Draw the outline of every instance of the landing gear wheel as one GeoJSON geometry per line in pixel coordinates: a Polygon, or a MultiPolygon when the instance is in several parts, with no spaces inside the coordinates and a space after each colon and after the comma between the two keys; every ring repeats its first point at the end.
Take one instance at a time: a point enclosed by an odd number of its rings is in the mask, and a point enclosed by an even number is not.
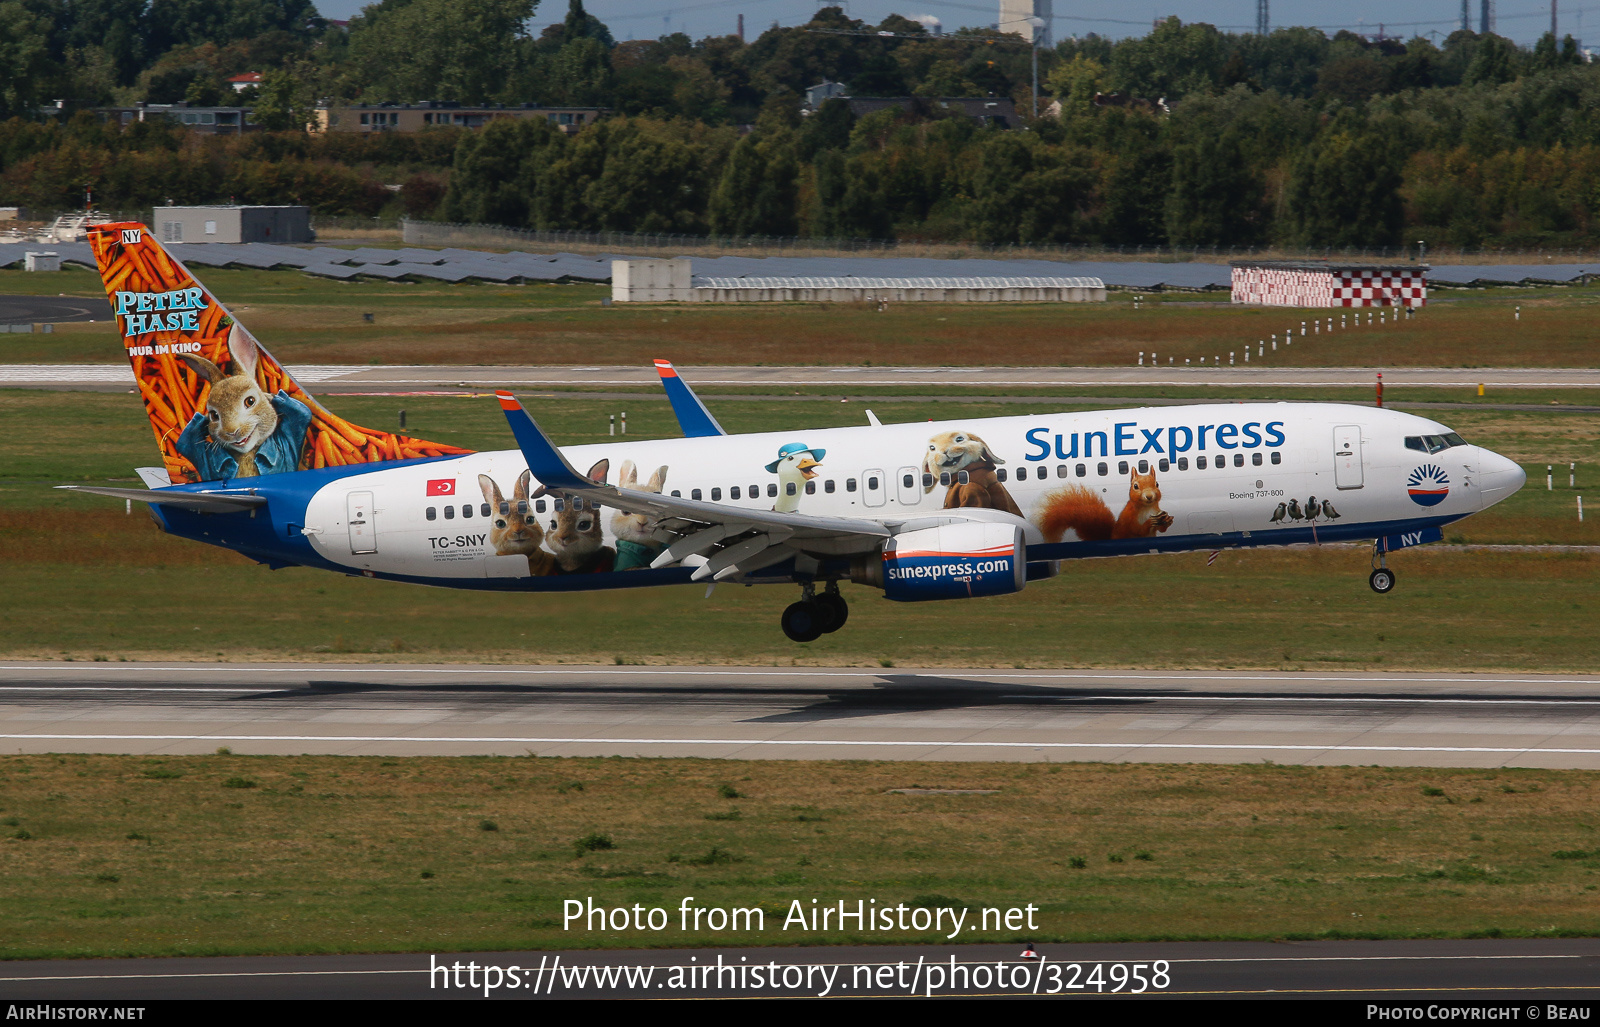
{"type": "Polygon", "coordinates": [[[830,591],[817,596],[814,601],[819,610],[819,617],[824,625],[821,629],[823,633],[831,633],[840,629],[847,622],[849,611],[848,604],[838,592],[830,591]]]}
{"type": "Polygon", "coordinates": [[[822,620],[826,613],[815,602],[802,600],[794,603],[787,607],[781,616],[781,626],[787,637],[796,642],[805,643],[816,640],[823,632],[822,620]]]}
{"type": "Polygon", "coordinates": [[[1395,576],[1393,571],[1387,568],[1380,568],[1372,571],[1369,580],[1369,585],[1376,594],[1388,594],[1395,586],[1395,576]]]}

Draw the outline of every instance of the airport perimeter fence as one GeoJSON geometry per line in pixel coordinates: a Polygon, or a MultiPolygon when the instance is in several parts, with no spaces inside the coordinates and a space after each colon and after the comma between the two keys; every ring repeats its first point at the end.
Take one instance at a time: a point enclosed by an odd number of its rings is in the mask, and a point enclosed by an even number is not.
{"type": "MultiPolygon", "coordinates": [[[[1236,259],[1390,261],[1419,259],[1417,247],[1385,247],[1377,249],[1252,247],[1124,245],[1115,246],[1065,244],[1048,245],[804,237],[716,236],[527,229],[485,224],[464,224],[402,219],[397,224],[406,245],[475,248],[555,250],[578,253],[629,253],[643,256],[720,255],[761,256],[850,256],[949,259],[971,258],[1076,261],[1126,261],[1223,263],[1236,259]]],[[[1600,251],[1576,247],[1515,250],[1481,247],[1429,249],[1420,257],[1434,264],[1513,264],[1568,263],[1590,259],[1600,264],[1600,251]]],[[[327,221],[376,224],[378,219],[314,219],[314,228],[327,221]]]]}

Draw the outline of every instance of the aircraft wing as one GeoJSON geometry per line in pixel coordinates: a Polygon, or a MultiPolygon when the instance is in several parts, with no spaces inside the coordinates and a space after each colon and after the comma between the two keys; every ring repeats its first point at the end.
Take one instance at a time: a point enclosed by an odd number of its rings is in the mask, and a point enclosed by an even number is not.
{"type": "Polygon", "coordinates": [[[220,513],[238,512],[266,505],[266,497],[245,493],[197,492],[135,489],[93,486],[62,485],[55,488],[155,504],[181,507],[201,512],[220,513]]]}
{"type": "Polygon", "coordinates": [[[830,517],[752,509],[685,499],[613,486],[592,480],[573,468],[511,393],[498,390],[497,396],[532,474],[547,491],[565,498],[647,516],[655,526],[656,539],[668,545],[651,566],[664,567],[694,557],[704,558],[692,580],[725,580],[766,567],[801,553],[841,555],[874,551],[893,533],[885,524],[864,518],[830,517]]]}
{"type": "Polygon", "coordinates": [[[723,435],[727,434],[697,395],[678,373],[669,360],[655,359],[655,365],[676,417],[685,436],[691,438],[723,435]]]}

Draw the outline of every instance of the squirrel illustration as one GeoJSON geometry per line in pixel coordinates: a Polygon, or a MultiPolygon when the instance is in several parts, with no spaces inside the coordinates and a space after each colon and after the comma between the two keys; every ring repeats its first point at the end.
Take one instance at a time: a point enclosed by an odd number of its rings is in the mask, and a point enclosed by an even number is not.
{"type": "Polygon", "coordinates": [[[1096,541],[1148,537],[1167,531],[1174,522],[1174,518],[1160,509],[1161,494],[1154,471],[1141,475],[1136,469],[1131,475],[1128,500],[1120,515],[1114,517],[1109,507],[1092,489],[1079,485],[1071,485],[1042,497],[1039,519],[1039,526],[1046,542],[1061,542],[1068,531],[1074,532],[1078,541],[1096,541]]]}

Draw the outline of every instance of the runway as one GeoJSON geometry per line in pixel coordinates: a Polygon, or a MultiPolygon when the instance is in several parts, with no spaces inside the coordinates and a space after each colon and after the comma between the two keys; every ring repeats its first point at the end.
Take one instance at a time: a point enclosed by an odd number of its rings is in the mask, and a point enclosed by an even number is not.
{"type": "Polygon", "coordinates": [[[205,753],[226,745],[238,753],[380,755],[696,756],[702,758],[1164,762],[1485,767],[1600,768],[1600,676],[1223,672],[878,670],[779,668],[9,662],[0,665],[0,752],[205,753]]]}
{"type": "Polygon", "coordinates": [[[88,297],[13,295],[0,295],[0,324],[57,323],[107,321],[112,318],[111,306],[104,297],[88,297]]]}
{"type": "Polygon", "coordinates": [[[1587,1006],[1600,992],[1600,943],[1593,939],[1471,940],[1268,942],[1164,942],[1037,945],[1039,961],[1020,962],[1020,945],[928,945],[465,953],[30,961],[0,965],[0,999],[140,1001],[171,999],[484,999],[486,979],[499,985],[486,993],[492,998],[616,998],[1038,995],[1088,999],[1122,992],[1122,997],[1313,998],[1395,1002],[1423,998],[1491,1002],[1567,1000],[1562,1007],[1587,1006]],[[459,989],[450,973],[430,969],[434,964],[463,965],[459,989]],[[634,968],[633,975],[595,973],[596,968],[634,968]]]}
{"type": "MultiPolygon", "coordinates": [[[[1479,368],[1067,367],[934,367],[692,366],[678,368],[697,387],[740,387],[754,389],[791,387],[862,388],[952,386],[974,394],[979,390],[1039,387],[1169,387],[1244,386],[1265,388],[1372,387],[1380,370],[1387,386],[1463,389],[1586,388],[1600,387],[1600,368],[1479,368]]],[[[381,393],[484,391],[499,387],[534,388],[659,387],[654,367],[620,366],[453,366],[296,365],[288,368],[298,381],[316,391],[381,393]]],[[[0,387],[95,389],[132,388],[133,380],[129,366],[109,363],[68,365],[0,364],[0,387]]]]}

